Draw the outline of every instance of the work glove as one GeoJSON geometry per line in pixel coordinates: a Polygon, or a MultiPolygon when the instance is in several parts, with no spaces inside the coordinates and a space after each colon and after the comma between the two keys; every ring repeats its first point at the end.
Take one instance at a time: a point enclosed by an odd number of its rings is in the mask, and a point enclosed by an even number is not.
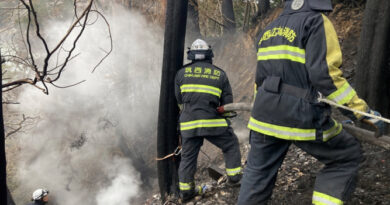
{"type": "Polygon", "coordinates": [[[224,106],[221,106],[217,107],[217,112],[222,116],[226,118],[233,118],[237,116],[237,113],[233,111],[226,111],[224,110],[224,106]]]}
{"type": "MultiPolygon", "coordinates": [[[[376,132],[376,137],[381,136],[386,133],[385,132],[386,126],[384,122],[378,119],[370,117],[364,116],[361,121],[369,125],[374,128],[375,128],[376,132]]],[[[378,112],[370,109],[366,112],[368,113],[376,116],[381,117],[381,114],[378,112]]]]}
{"type": "Polygon", "coordinates": [[[353,121],[356,121],[357,119],[353,112],[351,111],[340,108],[337,108],[343,115],[347,117],[353,121]]]}
{"type": "Polygon", "coordinates": [[[217,110],[219,114],[223,114],[225,112],[224,107],[225,106],[220,106],[216,108],[218,109],[217,110]]]}

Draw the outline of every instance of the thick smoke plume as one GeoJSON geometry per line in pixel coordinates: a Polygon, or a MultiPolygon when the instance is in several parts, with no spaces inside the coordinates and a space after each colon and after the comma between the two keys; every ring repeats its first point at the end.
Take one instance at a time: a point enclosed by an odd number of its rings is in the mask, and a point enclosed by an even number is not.
{"type": "MultiPolygon", "coordinates": [[[[68,85],[83,80],[87,81],[72,88],[62,89],[50,88],[50,95],[46,96],[40,90],[26,86],[18,99],[21,105],[12,107],[27,116],[40,116],[34,128],[13,138],[19,141],[20,150],[17,177],[19,185],[13,192],[17,204],[25,204],[36,188],[45,187],[50,190],[51,204],[68,205],[74,204],[95,205],[106,204],[113,205],[136,204],[143,191],[151,182],[146,180],[154,173],[153,158],[155,154],[155,138],[162,58],[163,35],[160,29],[152,27],[140,14],[117,7],[113,9],[113,15],[107,17],[111,25],[114,51],[92,75],[92,69],[105,53],[101,50],[109,48],[107,28],[101,20],[88,27],[81,39],[77,53],[81,54],[70,62],[59,84],[68,85]]],[[[70,22],[52,22],[44,33],[55,43],[64,34],[70,22]]]]}

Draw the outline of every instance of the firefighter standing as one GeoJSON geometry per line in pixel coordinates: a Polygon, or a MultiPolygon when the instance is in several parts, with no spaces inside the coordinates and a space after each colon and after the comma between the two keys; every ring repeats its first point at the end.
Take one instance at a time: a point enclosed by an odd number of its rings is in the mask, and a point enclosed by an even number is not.
{"type": "MultiPolygon", "coordinates": [[[[250,136],[251,149],[248,156],[238,200],[238,205],[266,204],[272,193],[278,170],[282,163],[291,142],[316,158],[325,165],[317,176],[312,200],[312,204],[329,205],[342,205],[354,190],[359,164],[362,159],[361,148],[359,142],[342,128],[341,124],[332,119],[330,106],[316,100],[319,95],[338,103],[360,111],[367,112],[380,116],[378,112],[370,110],[366,103],[356,95],[355,91],[343,77],[340,68],[342,61],[342,56],[336,33],[332,24],[326,16],[320,12],[332,10],[331,0],[286,0],[284,10],[280,16],[266,27],[259,37],[257,48],[258,63],[255,81],[256,85],[255,101],[248,127],[251,131],[250,136]]],[[[349,113],[349,117],[374,125],[378,129],[382,128],[384,124],[371,118],[364,117],[356,113],[349,113]]]]}
{"type": "Polygon", "coordinates": [[[233,102],[232,90],[225,72],[212,64],[213,53],[211,49],[205,41],[199,39],[194,41],[188,53],[188,59],[193,62],[185,66],[177,72],[175,79],[175,95],[181,111],[180,118],[180,129],[182,137],[182,145],[181,160],[179,170],[179,188],[183,201],[187,201],[203,191],[201,186],[195,187],[194,179],[197,163],[197,158],[204,139],[206,139],[221,149],[224,155],[228,180],[229,183],[238,183],[241,178],[241,158],[238,140],[230,126],[230,122],[221,115],[223,110],[219,109],[225,104],[233,102]]]}

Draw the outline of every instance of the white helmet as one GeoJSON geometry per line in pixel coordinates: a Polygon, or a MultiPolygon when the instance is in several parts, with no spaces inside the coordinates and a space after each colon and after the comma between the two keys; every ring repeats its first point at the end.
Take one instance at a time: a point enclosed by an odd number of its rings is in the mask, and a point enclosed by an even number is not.
{"type": "Polygon", "coordinates": [[[191,46],[190,50],[196,51],[203,50],[209,50],[210,48],[208,44],[203,40],[202,39],[198,39],[194,41],[191,46]]]}
{"type": "Polygon", "coordinates": [[[210,60],[214,57],[213,52],[211,48],[205,41],[201,39],[198,39],[193,42],[189,51],[187,51],[187,59],[190,60],[194,61],[195,60],[210,60]]]}
{"type": "Polygon", "coordinates": [[[49,191],[45,189],[38,189],[34,191],[32,195],[32,200],[37,201],[37,200],[41,200],[44,196],[48,195],[49,191]]]}

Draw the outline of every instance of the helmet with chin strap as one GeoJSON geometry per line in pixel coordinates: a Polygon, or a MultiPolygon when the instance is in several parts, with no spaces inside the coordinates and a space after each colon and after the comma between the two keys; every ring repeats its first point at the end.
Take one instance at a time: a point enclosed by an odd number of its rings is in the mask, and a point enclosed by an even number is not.
{"type": "Polygon", "coordinates": [[[213,56],[214,58],[213,52],[211,48],[205,41],[201,39],[196,39],[192,44],[190,49],[187,53],[187,59],[190,60],[194,61],[195,60],[212,60],[213,56]]]}

